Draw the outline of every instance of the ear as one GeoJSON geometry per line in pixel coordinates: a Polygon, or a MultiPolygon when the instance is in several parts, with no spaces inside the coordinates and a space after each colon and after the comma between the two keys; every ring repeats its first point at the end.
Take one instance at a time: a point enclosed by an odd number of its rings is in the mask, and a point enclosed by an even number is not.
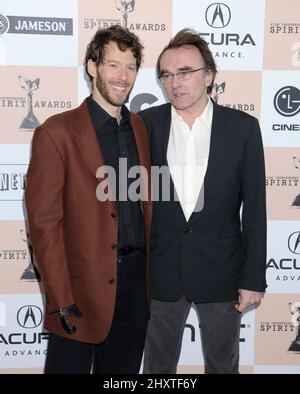
{"type": "Polygon", "coordinates": [[[91,77],[96,77],[97,73],[97,66],[95,62],[90,59],[89,59],[87,64],[87,68],[88,72],[91,77]]]}

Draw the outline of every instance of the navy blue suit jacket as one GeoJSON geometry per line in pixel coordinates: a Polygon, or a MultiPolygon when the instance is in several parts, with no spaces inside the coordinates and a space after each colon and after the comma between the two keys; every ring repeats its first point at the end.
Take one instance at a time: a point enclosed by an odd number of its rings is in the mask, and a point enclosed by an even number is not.
{"type": "MultiPolygon", "coordinates": [[[[162,201],[161,196],[158,201],[154,201],[151,238],[152,264],[152,298],[164,301],[176,301],[184,294],[193,302],[223,302],[236,299],[238,288],[264,292],[266,285],[265,275],[266,269],[266,213],[264,156],[260,129],[257,119],[243,112],[224,107],[213,102],[214,107],[208,165],[204,181],[204,206],[200,212],[194,212],[187,223],[178,201],[162,201]]],[[[152,166],[167,166],[167,151],[171,120],[171,104],[165,104],[160,106],[150,108],[139,113],[145,121],[149,136],[152,161],[152,166]]],[[[171,195],[175,188],[171,179],[170,189],[171,195]]]]}

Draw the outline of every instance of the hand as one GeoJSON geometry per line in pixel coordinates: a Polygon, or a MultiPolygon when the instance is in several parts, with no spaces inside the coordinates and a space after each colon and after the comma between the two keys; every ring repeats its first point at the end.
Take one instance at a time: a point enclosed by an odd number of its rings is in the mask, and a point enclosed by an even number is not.
{"type": "Polygon", "coordinates": [[[243,289],[239,289],[238,291],[239,295],[239,299],[237,304],[235,306],[236,310],[240,312],[242,312],[248,307],[255,304],[259,304],[261,300],[263,297],[264,293],[260,292],[252,291],[243,289]]]}
{"type": "Polygon", "coordinates": [[[69,314],[72,313],[79,319],[80,319],[84,318],[79,309],[76,305],[72,305],[67,307],[59,309],[59,313],[60,321],[65,332],[69,334],[72,334],[76,332],[76,327],[71,324],[69,320],[69,314]]]}

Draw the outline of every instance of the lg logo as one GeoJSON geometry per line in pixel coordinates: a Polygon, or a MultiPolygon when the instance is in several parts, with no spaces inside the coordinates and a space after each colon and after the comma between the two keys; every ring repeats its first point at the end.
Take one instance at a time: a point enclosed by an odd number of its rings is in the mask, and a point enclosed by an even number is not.
{"type": "Polygon", "coordinates": [[[294,116],[300,112],[300,90],[293,86],[285,86],[277,91],[274,98],[274,106],[277,112],[281,115],[288,117],[294,116]]]}
{"type": "Polygon", "coordinates": [[[17,319],[18,323],[21,327],[29,329],[38,327],[41,324],[43,316],[42,310],[38,307],[34,305],[26,305],[19,309],[18,313],[17,314],[17,319]]]}
{"type": "Polygon", "coordinates": [[[205,16],[207,24],[212,27],[217,29],[226,27],[229,23],[231,19],[231,12],[229,8],[226,4],[220,3],[212,3],[206,10],[205,16]]]}

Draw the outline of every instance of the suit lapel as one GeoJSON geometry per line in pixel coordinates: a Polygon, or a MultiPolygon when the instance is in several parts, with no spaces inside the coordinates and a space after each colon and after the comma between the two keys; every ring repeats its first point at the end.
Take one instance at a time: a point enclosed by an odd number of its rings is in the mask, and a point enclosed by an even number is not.
{"type": "Polygon", "coordinates": [[[201,217],[206,215],[209,203],[208,195],[211,189],[217,187],[216,182],[216,176],[222,156],[222,153],[228,141],[226,137],[227,135],[226,131],[227,125],[226,120],[222,112],[222,107],[217,104],[212,100],[214,105],[213,112],[211,135],[208,162],[206,173],[204,178],[204,182],[202,186],[196,206],[199,210],[191,215],[190,220],[194,219],[200,215],[201,217]],[[203,208],[201,211],[201,205],[203,208]]]}
{"type": "MultiPolygon", "coordinates": [[[[96,176],[98,168],[105,166],[104,159],[96,134],[90,115],[88,109],[86,99],[78,108],[77,112],[77,116],[75,120],[74,126],[77,132],[75,137],[75,141],[85,161],[96,179],[96,176]]],[[[114,204],[115,197],[110,194],[108,198],[114,204]]],[[[107,192],[114,190],[110,187],[107,192]]]]}
{"type": "Polygon", "coordinates": [[[97,169],[105,164],[102,152],[101,152],[94,127],[88,110],[86,100],[78,107],[77,117],[75,120],[75,127],[77,131],[77,134],[75,138],[76,143],[83,157],[91,171],[96,176],[97,169]]]}
{"type": "Polygon", "coordinates": [[[167,160],[167,153],[169,138],[170,134],[171,122],[171,106],[169,103],[168,106],[166,108],[166,113],[163,117],[162,119],[162,123],[160,129],[163,133],[164,130],[165,132],[163,136],[163,149],[164,165],[168,165],[167,160]]]}
{"type": "Polygon", "coordinates": [[[226,127],[226,123],[224,118],[222,115],[222,108],[212,100],[213,104],[213,115],[211,132],[209,153],[208,160],[207,168],[202,187],[200,191],[196,205],[196,211],[193,212],[189,219],[190,222],[193,218],[201,216],[205,216],[209,202],[208,199],[209,190],[216,187],[215,183],[216,175],[224,147],[226,144],[226,139],[224,139],[226,135],[224,131],[226,127]]]}
{"type": "Polygon", "coordinates": [[[143,203],[150,201],[151,191],[150,177],[151,171],[151,162],[150,157],[149,146],[146,129],[144,123],[140,117],[133,113],[131,113],[130,118],[134,136],[136,144],[139,161],[140,166],[146,169],[147,173],[143,177],[143,173],[141,179],[143,184],[142,191],[141,189],[143,203]]]}
{"type": "Polygon", "coordinates": [[[213,185],[214,174],[217,168],[220,158],[222,154],[222,150],[226,144],[226,141],[224,141],[224,136],[227,134],[223,132],[226,126],[225,121],[222,115],[221,107],[213,101],[213,114],[211,134],[209,154],[208,161],[207,170],[204,179],[205,184],[205,188],[213,185]]]}
{"type": "Polygon", "coordinates": [[[180,213],[180,220],[182,221],[183,225],[186,224],[186,219],[176,190],[170,170],[167,158],[168,145],[170,136],[171,126],[171,105],[172,104],[168,103],[165,108],[165,112],[162,117],[161,121],[158,127],[159,130],[162,134],[163,157],[163,161],[162,165],[168,167],[168,173],[170,181],[170,190],[171,202],[174,195],[174,202],[177,206],[180,213]]]}
{"type": "Polygon", "coordinates": [[[133,113],[131,113],[130,118],[134,136],[137,148],[138,156],[140,165],[145,167],[148,172],[150,169],[150,156],[148,147],[147,134],[144,124],[141,118],[140,118],[136,115],[133,113]]]}

